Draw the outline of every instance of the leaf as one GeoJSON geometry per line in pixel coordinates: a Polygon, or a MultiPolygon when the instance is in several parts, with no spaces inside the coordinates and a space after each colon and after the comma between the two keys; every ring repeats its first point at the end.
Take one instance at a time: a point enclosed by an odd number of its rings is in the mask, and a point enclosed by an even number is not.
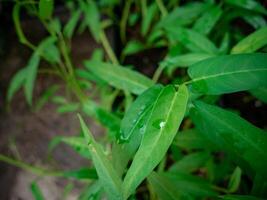
{"type": "Polygon", "coordinates": [[[212,144],[200,133],[195,129],[187,129],[189,130],[184,130],[179,132],[175,138],[173,142],[173,144],[181,148],[189,150],[200,149],[212,149],[214,148],[212,144]]]}
{"type": "Polygon", "coordinates": [[[263,200],[263,199],[252,196],[246,195],[224,195],[223,197],[222,195],[220,199],[225,200],[263,200]]]}
{"type": "Polygon", "coordinates": [[[155,102],[154,102],[157,98],[164,86],[160,85],[154,85],[140,95],[138,97],[127,111],[124,116],[121,122],[120,135],[121,139],[126,141],[130,139],[132,136],[135,137],[142,134],[140,129],[146,124],[148,116],[149,116],[148,112],[152,107],[155,102]]]}
{"type": "Polygon", "coordinates": [[[126,90],[135,94],[140,94],[148,88],[152,86],[154,84],[153,81],[141,74],[137,72],[127,68],[117,65],[94,61],[86,61],[85,64],[86,68],[96,75],[97,76],[104,80],[111,85],[119,89],[126,90]]]}
{"type": "Polygon", "coordinates": [[[13,76],[8,88],[7,95],[7,99],[9,103],[12,99],[14,95],[20,88],[21,87],[22,87],[24,83],[26,78],[27,72],[26,68],[22,68],[24,69],[21,69],[13,76]]]}
{"type": "Polygon", "coordinates": [[[58,49],[55,44],[55,43],[57,39],[54,37],[48,37],[42,41],[39,45],[36,52],[45,59],[49,62],[54,63],[59,63],[60,61],[60,54],[58,49]]]}
{"type": "Polygon", "coordinates": [[[80,115],[79,114],[79,118],[81,126],[86,142],[88,142],[88,147],[91,153],[92,159],[98,175],[99,179],[100,180],[110,199],[122,199],[121,192],[121,180],[105,154],[102,148],[94,139],[92,135],[80,115]]]}
{"type": "Polygon", "coordinates": [[[146,14],[144,18],[142,19],[141,24],[141,32],[142,36],[145,36],[148,32],[152,22],[155,17],[158,10],[158,7],[156,3],[153,3],[149,6],[148,6],[146,14]]]}
{"type": "Polygon", "coordinates": [[[68,171],[64,171],[62,175],[65,177],[70,178],[74,178],[79,180],[84,179],[97,179],[98,177],[95,169],[84,168],[80,168],[82,169],[68,171]]]}
{"type": "Polygon", "coordinates": [[[235,114],[215,106],[209,105],[200,101],[194,102],[194,108],[191,113],[193,120],[196,124],[198,129],[209,138],[212,142],[228,152],[237,160],[242,165],[246,167],[246,170],[252,169],[256,172],[262,174],[260,175],[266,176],[267,160],[266,154],[267,148],[267,134],[262,130],[254,126],[235,114]]]}
{"type": "Polygon", "coordinates": [[[236,167],[232,175],[231,176],[228,186],[228,189],[229,193],[232,193],[237,191],[239,187],[239,185],[241,181],[242,170],[238,167],[236,167]]]}
{"type": "Polygon", "coordinates": [[[246,37],[234,46],[231,51],[232,54],[243,53],[250,53],[254,52],[259,49],[267,45],[267,27],[264,27],[254,32],[246,37]]]}
{"type": "Polygon", "coordinates": [[[30,188],[33,196],[35,200],[45,200],[45,199],[40,188],[36,182],[34,182],[36,181],[32,182],[30,188]]]}
{"type": "Polygon", "coordinates": [[[24,87],[25,94],[27,102],[30,106],[32,104],[32,100],[34,84],[36,79],[38,67],[39,65],[40,59],[39,55],[35,52],[31,57],[26,67],[26,77],[24,87]]]}
{"type": "Polygon", "coordinates": [[[193,52],[199,53],[203,53],[214,54],[218,53],[218,49],[217,48],[208,38],[201,34],[193,30],[180,27],[165,27],[168,38],[176,42],[180,42],[189,50],[193,52]]]}
{"type": "Polygon", "coordinates": [[[54,4],[54,0],[40,0],[39,3],[39,17],[44,20],[49,19],[50,19],[53,13],[54,4]]]}
{"type": "Polygon", "coordinates": [[[251,90],[250,93],[254,96],[260,100],[265,103],[267,103],[267,87],[259,87],[259,88],[251,90]]]}
{"type": "Polygon", "coordinates": [[[195,152],[197,153],[192,153],[185,156],[181,159],[175,163],[170,167],[169,171],[176,172],[185,172],[183,173],[193,172],[201,167],[203,167],[206,162],[210,159],[210,154],[207,152],[195,152]]]}
{"type": "Polygon", "coordinates": [[[206,11],[208,12],[203,13],[203,14],[195,23],[193,27],[194,30],[199,33],[206,35],[208,35],[215,25],[220,18],[223,12],[219,6],[212,6],[211,8],[206,11]]]}
{"type": "Polygon", "coordinates": [[[91,33],[96,41],[99,41],[99,34],[101,30],[100,17],[98,8],[95,2],[96,1],[90,0],[85,1],[83,0],[79,0],[80,6],[85,16],[85,21],[87,25],[88,25],[91,32],[91,33]]]}
{"type": "Polygon", "coordinates": [[[123,50],[123,54],[125,55],[129,55],[137,53],[140,51],[144,50],[145,48],[144,44],[138,41],[132,40],[134,41],[129,41],[123,50]]]}
{"type": "Polygon", "coordinates": [[[65,113],[74,112],[78,110],[80,106],[80,104],[78,103],[65,103],[67,104],[62,105],[57,108],[56,112],[61,114],[65,113]]]}
{"type": "Polygon", "coordinates": [[[162,200],[168,199],[172,200],[183,199],[181,200],[188,199],[202,199],[199,197],[214,197],[218,194],[212,189],[212,185],[203,179],[199,178],[200,177],[189,175],[191,174],[179,173],[158,173],[152,172],[148,178],[149,182],[152,186],[155,191],[159,196],[162,200]],[[195,198],[198,197],[200,198],[195,198]]]}
{"type": "Polygon", "coordinates": [[[267,15],[265,14],[267,14],[267,10],[258,2],[254,0],[226,0],[226,3],[236,6],[250,10],[260,13],[267,15]]]}
{"type": "Polygon", "coordinates": [[[72,38],[74,31],[75,27],[76,27],[81,15],[81,10],[75,10],[71,15],[71,17],[67,24],[65,26],[63,30],[64,35],[68,38],[70,38],[68,39],[72,38]]]}
{"type": "Polygon", "coordinates": [[[192,78],[191,85],[192,89],[198,92],[206,94],[215,94],[232,93],[234,92],[248,90],[257,88],[261,86],[267,86],[267,54],[261,53],[257,53],[253,54],[244,54],[234,55],[220,56],[204,60],[193,65],[189,67],[188,75],[192,78]]]}
{"type": "Polygon", "coordinates": [[[139,148],[127,173],[123,182],[123,190],[124,198],[126,198],[133,193],[136,188],[149,174],[157,165],[161,161],[168,149],[171,144],[173,139],[177,132],[181,122],[184,116],[187,104],[188,97],[188,93],[187,89],[185,85],[180,86],[177,93],[174,86],[170,85],[162,89],[156,100],[154,104],[146,126],[144,131],[144,135],[139,148]]]}

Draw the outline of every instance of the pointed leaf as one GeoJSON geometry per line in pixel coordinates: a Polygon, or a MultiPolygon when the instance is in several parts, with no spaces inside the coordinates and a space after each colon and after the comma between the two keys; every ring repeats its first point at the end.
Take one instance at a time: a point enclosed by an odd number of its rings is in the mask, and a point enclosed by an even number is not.
{"type": "Polygon", "coordinates": [[[47,19],[51,18],[51,17],[53,13],[54,4],[54,0],[40,0],[39,3],[39,17],[42,19],[47,19]]]}
{"type": "Polygon", "coordinates": [[[123,188],[124,198],[126,198],[135,191],[136,188],[157,165],[161,161],[168,149],[171,143],[177,132],[181,122],[184,116],[187,104],[188,97],[188,93],[187,89],[185,85],[180,86],[177,93],[175,89],[171,84],[162,89],[156,100],[154,104],[146,126],[144,131],[144,135],[139,148],[127,173],[124,180],[123,184],[123,188]]]}
{"type": "Polygon", "coordinates": [[[93,162],[97,172],[99,178],[110,199],[122,199],[121,194],[121,180],[105,154],[102,148],[94,139],[92,135],[80,115],[79,114],[79,118],[81,126],[85,139],[88,143],[88,147],[91,153],[93,162]]]}
{"type": "Polygon", "coordinates": [[[86,61],[85,64],[86,68],[88,69],[97,76],[104,80],[111,85],[117,88],[121,89],[126,90],[135,94],[140,94],[148,88],[152,86],[154,84],[153,81],[141,74],[137,72],[127,68],[117,65],[110,64],[96,61],[86,61]]]}
{"type": "Polygon", "coordinates": [[[257,53],[253,54],[244,54],[234,55],[220,56],[213,58],[208,59],[199,62],[189,67],[189,76],[193,79],[191,83],[192,88],[196,91],[201,93],[208,94],[217,94],[230,93],[234,92],[247,90],[256,88],[260,86],[267,86],[267,54],[261,53],[257,53]]]}

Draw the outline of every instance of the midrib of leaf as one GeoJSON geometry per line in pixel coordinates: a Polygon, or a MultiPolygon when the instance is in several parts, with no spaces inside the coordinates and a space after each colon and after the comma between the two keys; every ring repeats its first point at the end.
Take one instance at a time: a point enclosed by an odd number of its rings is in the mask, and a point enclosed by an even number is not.
{"type": "Polygon", "coordinates": [[[257,144],[254,144],[252,141],[251,139],[251,141],[246,139],[246,137],[245,137],[241,134],[239,133],[239,129],[237,129],[229,124],[227,123],[226,123],[215,115],[212,114],[208,112],[204,109],[202,109],[202,113],[203,112],[210,116],[210,118],[214,118],[214,119],[219,121],[222,125],[224,125],[233,131],[233,132],[238,134],[243,140],[247,142],[252,146],[262,155],[264,155],[264,153],[263,151],[262,153],[260,148],[258,148],[257,144]]]}
{"type": "MultiPolygon", "coordinates": [[[[159,133],[157,134],[156,141],[154,139],[153,145],[150,151],[151,152],[153,152],[157,145],[159,140],[161,137],[161,135],[166,126],[162,127],[164,128],[161,128],[159,133]]],[[[172,101],[171,102],[171,106],[170,106],[168,111],[166,115],[167,116],[165,122],[166,120],[166,124],[169,118],[170,114],[171,111],[176,98],[178,94],[178,92],[175,92],[175,96],[174,94],[172,101]]],[[[159,98],[161,95],[164,89],[160,92],[160,94],[155,102],[154,106],[153,104],[153,109],[150,116],[148,121],[150,121],[150,120],[157,104],[158,103],[156,103],[159,98]]],[[[135,172],[132,176],[133,177],[135,177],[140,170],[143,166],[144,165],[138,165],[137,171],[136,169],[135,172]]],[[[149,156],[151,156],[150,154],[146,154],[146,158],[144,159],[143,163],[147,163],[147,160],[149,156]]],[[[130,185],[132,184],[127,184],[130,185]]],[[[132,178],[131,180],[133,180],[132,178]]]]}
{"type": "Polygon", "coordinates": [[[203,80],[209,79],[213,79],[219,77],[227,76],[228,75],[239,74],[253,72],[267,71],[267,69],[263,68],[257,68],[259,69],[247,70],[240,70],[231,72],[221,73],[216,74],[207,76],[203,76],[199,78],[194,79],[194,77],[190,83],[191,83],[203,80]]]}
{"type": "MultiPolygon", "coordinates": [[[[135,85],[140,86],[145,90],[147,89],[147,87],[137,81],[132,80],[131,76],[130,76],[126,79],[121,78],[121,76],[119,76],[115,73],[114,72],[113,70],[109,71],[112,73],[108,73],[111,77],[121,81],[124,82],[126,80],[128,82],[134,83],[132,84],[135,85]]],[[[99,70],[105,73],[106,73],[106,71],[102,71],[102,69],[99,70]]],[[[124,71],[128,74],[130,73],[128,71],[124,71]]],[[[118,68],[120,72],[121,74],[121,70],[118,68]]],[[[141,77],[139,78],[143,78],[145,77],[141,77]]],[[[135,75],[137,75],[136,73],[135,75]]],[[[143,83],[143,80],[142,81],[143,83]]]]}

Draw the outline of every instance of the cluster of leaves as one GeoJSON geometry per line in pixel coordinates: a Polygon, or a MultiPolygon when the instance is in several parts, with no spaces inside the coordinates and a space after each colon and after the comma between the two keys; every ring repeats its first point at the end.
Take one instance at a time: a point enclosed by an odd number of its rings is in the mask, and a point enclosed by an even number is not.
{"type": "MultiPolygon", "coordinates": [[[[57,137],[51,142],[50,151],[59,143],[63,142],[72,147],[83,157],[92,160],[93,166],[73,171],[55,173],[59,176],[87,180],[88,184],[79,199],[100,199],[106,196],[110,199],[182,199],[200,199],[251,200],[261,199],[267,196],[267,134],[265,130],[256,127],[242,118],[237,113],[221,108],[216,105],[222,94],[245,91],[267,104],[267,31],[266,20],[267,10],[256,0],[227,0],[217,3],[212,0],[194,2],[178,5],[180,1],[148,1],[144,0],[136,1],[127,0],[123,4],[122,16],[118,16],[113,12],[116,7],[122,6],[119,1],[91,0],[81,0],[65,3],[70,11],[70,17],[67,23],[63,26],[58,18],[53,17],[53,1],[41,0],[38,4],[27,1],[18,1],[14,7],[13,14],[17,34],[21,42],[34,51],[26,67],[18,71],[12,79],[7,96],[9,102],[19,88],[23,87],[28,104],[32,104],[33,90],[40,60],[45,59],[52,67],[40,70],[57,75],[65,81],[65,86],[77,98],[69,98],[55,95],[59,86],[51,86],[36,104],[40,108],[49,98],[59,105],[58,112],[79,112],[90,117],[102,125],[106,131],[105,137],[96,141],[80,115],[79,117],[83,134],[73,137],[57,137]],[[93,37],[104,49],[96,49],[91,58],[85,61],[83,70],[75,68],[69,55],[71,50],[70,41],[75,32],[83,32],[88,28],[93,37]],[[123,66],[124,58],[148,49],[161,47],[167,48],[166,56],[158,65],[152,79],[135,70],[135,66],[123,66]],[[49,35],[37,47],[29,42],[23,33],[20,23],[19,13],[21,8],[26,8],[31,15],[38,17],[47,29],[49,35]],[[124,46],[120,56],[114,53],[105,34],[105,29],[111,26],[119,26],[121,39],[124,46]],[[138,37],[132,39],[126,34],[128,29],[138,30],[138,37]],[[160,77],[167,79],[168,84],[162,85],[160,77]],[[104,50],[108,60],[104,62],[104,50]],[[116,102],[117,97],[122,100],[116,102]],[[99,100],[94,102],[96,96],[99,100]]],[[[43,198],[35,182],[31,188],[37,199],[43,198]]],[[[1,156],[1,160],[18,165],[14,160],[1,156]]],[[[40,174],[46,174],[46,171],[36,171],[40,174]]],[[[26,165],[19,164],[27,169],[26,165]]]]}

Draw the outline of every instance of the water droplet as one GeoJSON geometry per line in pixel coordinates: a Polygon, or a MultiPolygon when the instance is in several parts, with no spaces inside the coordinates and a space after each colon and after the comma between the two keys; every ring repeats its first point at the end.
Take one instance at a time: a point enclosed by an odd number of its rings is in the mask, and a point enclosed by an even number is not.
{"type": "Polygon", "coordinates": [[[161,129],[165,126],[166,122],[162,121],[159,123],[160,130],[161,129]]]}
{"type": "Polygon", "coordinates": [[[143,135],[145,133],[146,127],[147,126],[141,126],[139,130],[140,130],[140,134],[143,135]]]}
{"type": "Polygon", "coordinates": [[[165,125],[166,122],[162,119],[157,119],[159,120],[155,120],[152,124],[152,126],[158,129],[162,129],[165,125]]]}

